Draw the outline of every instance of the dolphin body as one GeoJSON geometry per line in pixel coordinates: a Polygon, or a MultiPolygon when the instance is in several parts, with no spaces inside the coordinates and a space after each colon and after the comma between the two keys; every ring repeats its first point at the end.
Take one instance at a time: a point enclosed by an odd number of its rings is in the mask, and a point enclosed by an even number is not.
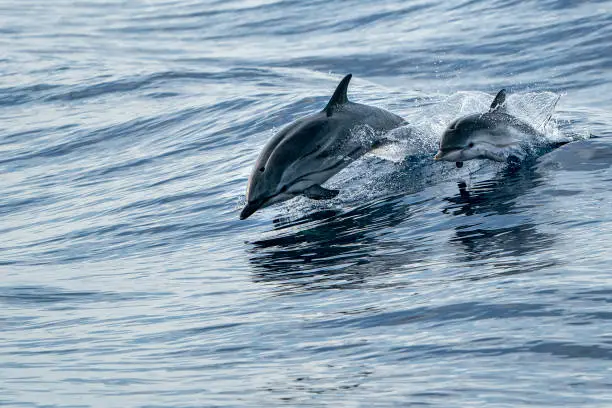
{"type": "Polygon", "coordinates": [[[503,88],[496,96],[488,112],[480,114],[473,114],[459,118],[451,123],[443,134],[438,151],[434,158],[436,160],[456,162],[457,167],[462,167],[464,161],[476,159],[489,159],[500,162],[515,162],[523,159],[531,146],[533,141],[542,142],[546,140],[545,136],[530,125],[509,114],[505,108],[506,92],[503,88]]]}
{"type": "Polygon", "coordinates": [[[347,89],[352,75],[348,74],[342,79],[328,103],[322,111],[299,119],[291,123],[278,132],[265,146],[258,157],[250,176],[247,188],[247,203],[240,213],[240,219],[245,219],[261,208],[302,195],[315,200],[330,199],[338,195],[339,191],[324,188],[320,185],[336,174],[349,164],[366,153],[388,142],[382,135],[387,132],[407,123],[401,117],[379,108],[351,102],[347,99],[347,89]]]}

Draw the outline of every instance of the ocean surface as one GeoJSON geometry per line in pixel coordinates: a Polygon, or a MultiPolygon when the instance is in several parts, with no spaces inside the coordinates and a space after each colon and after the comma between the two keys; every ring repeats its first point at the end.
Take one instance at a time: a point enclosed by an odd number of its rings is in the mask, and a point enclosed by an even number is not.
{"type": "Polygon", "coordinates": [[[0,16],[0,406],[12,407],[612,407],[612,1],[350,0],[344,2],[288,0],[204,1],[1,0],[0,16]],[[341,191],[337,199],[321,202],[300,198],[260,210],[247,220],[239,221],[249,173],[264,143],[286,123],[323,108],[342,76],[352,72],[349,99],[384,108],[408,119],[409,137],[383,154],[363,156],[326,184],[341,191]],[[509,91],[508,107],[534,125],[553,110],[546,137],[570,136],[576,141],[528,158],[519,169],[479,160],[462,167],[432,161],[442,129],[457,116],[485,110],[501,87],[509,91]]]}

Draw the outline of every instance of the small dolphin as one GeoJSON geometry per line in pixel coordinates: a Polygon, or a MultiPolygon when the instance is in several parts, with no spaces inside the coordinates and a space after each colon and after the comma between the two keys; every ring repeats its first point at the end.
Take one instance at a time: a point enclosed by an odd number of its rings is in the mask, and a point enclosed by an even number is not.
{"type": "Polygon", "coordinates": [[[322,184],[352,162],[368,152],[388,142],[383,134],[406,123],[401,117],[379,108],[351,102],[347,99],[347,88],[352,75],[348,74],[342,79],[328,103],[322,111],[299,119],[286,126],[267,143],[260,154],[250,176],[247,188],[247,203],[241,212],[240,219],[245,219],[261,208],[302,195],[315,200],[330,199],[338,195],[339,191],[322,188],[322,184]],[[367,137],[358,137],[359,130],[367,137]]]}
{"type": "Polygon", "coordinates": [[[446,130],[442,137],[439,150],[435,156],[434,160],[455,161],[458,168],[462,167],[464,161],[476,159],[489,159],[500,162],[516,160],[520,160],[525,156],[524,145],[531,140],[543,141],[546,137],[530,125],[509,114],[505,106],[506,92],[503,88],[496,96],[488,112],[480,114],[472,114],[453,121],[446,130]]]}

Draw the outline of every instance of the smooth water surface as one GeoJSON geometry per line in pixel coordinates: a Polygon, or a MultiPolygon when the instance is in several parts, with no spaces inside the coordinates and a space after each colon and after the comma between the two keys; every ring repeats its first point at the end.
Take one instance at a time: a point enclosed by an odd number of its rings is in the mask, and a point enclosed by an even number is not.
{"type": "Polygon", "coordinates": [[[612,407],[612,1],[344,1],[18,1],[0,1],[0,272],[0,405],[14,407],[265,407],[269,406],[612,407]],[[342,192],[335,200],[322,203],[300,198],[259,211],[246,221],[238,220],[249,172],[262,146],[282,125],[324,106],[341,76],[351,71],[350,99],[402,114],[416,130],[392,160],[370,155],[352,164],[328,183],[342,192]],[[509,89],[516,112],[537,113],[541,100],[562,95],[553,117],[551,134],[578,135],[580,140],[526,161],[519,170],[492,163],[472,162],[459,171],[452,163],[433,163],[437,137],[454,116],[484,110],[501,87],[509,89]]]}

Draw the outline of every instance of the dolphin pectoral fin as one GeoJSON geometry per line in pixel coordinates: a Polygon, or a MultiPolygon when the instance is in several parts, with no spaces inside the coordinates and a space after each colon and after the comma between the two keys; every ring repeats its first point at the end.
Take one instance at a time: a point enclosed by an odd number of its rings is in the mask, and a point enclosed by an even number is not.
{"type": "Polygon", "coordinates": [[[304,190],[303,195],[310,199],[317,200],[330,199],[335,197],[339,194],[339,190],[334,190],[326,189],[318,185],[314,185],[304,190]]]}
{"type": "Polygon", "coordinates": [[[337,87],[334,93],[326,106],[323,110],[326,114],[327,118],[328,117],[332,116],[333,111],[339,106],[343,104],[348,103],[347,91],[349,83],[352,77],[352,74],[347,74],[341,81],[337,87]]]}
{"type": "Polygon", "coordinates": [[[490,107],[489,112],[505,112],[506,110],[505,104],[506,100],[506,90],[502,88],[497,94],[492,103],[490,107]]]}

